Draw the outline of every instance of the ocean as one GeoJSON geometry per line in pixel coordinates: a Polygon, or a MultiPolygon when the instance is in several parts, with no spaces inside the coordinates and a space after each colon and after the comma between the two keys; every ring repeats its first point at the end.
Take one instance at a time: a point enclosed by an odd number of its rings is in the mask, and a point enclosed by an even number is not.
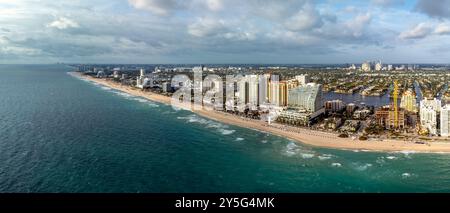
{"type": "Polygon", "coordinates": [[[175,111],[170,107],[87,82],[67,74],[72,69],[63,65],[0,65],[0,192],[128,192],[133,193],[156,192],[450,192],[450,154],[425,154],[409,152],[379,153],[360,151],[350,151],[316,148],[296,143],[287,139],[261,132],[224,124],[206,119],[187,111],[175,111]]]}

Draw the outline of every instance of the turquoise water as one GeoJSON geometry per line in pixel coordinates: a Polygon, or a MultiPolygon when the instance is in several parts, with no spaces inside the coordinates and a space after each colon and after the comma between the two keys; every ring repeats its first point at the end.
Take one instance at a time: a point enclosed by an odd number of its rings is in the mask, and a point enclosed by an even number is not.
{"type": "Polygon", "coordinates": [[[264,133],[210,121],[186,111],[175,111],[170,107],[128,95],[80,80],[67,74],[70,68],[60,65],[0,65],[0,192],[7,192],[444,192],[450,192],[450,155],[441,154],[397,153],[377,153],[345,151],[314,148],[294,143],[286,139],[264,133]]]}

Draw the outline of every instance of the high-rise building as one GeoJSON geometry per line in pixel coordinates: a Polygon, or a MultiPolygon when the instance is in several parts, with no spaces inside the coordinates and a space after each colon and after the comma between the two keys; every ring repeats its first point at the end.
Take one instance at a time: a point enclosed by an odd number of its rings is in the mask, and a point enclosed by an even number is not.
{"type": "Polygon", "coordinates": [[[259,105],[259,80],[258,75],[248,75],[247,77],[246,75],[248,82],[248,102],[250,105],[252,110],[256,110],[259,105]]]}
{"type": "Polygon", "coordinates": [[[278,76],[272,76],[272,78],[269,84],[269,99],[270,103],[276,106],[283,107],[287,106],[288,88],[287,84],[288,85],[286,81],[279,81],[278,76]]]}
{"type": "Polygon", "coordinates": [[[145,70],[146,69],[140,69],[140,77],[144,77],[146,73],[145,70]]]}
{"type": "Polygon", "coordinates": [[[322,95],[322,85],[313,83],[308,83],[308,84],[292,89],[288,91],[288,107],[297,109],[300,111],[315,112],[323,108],[322,95]]]}
{"type": "Polygon", "coordinates": [[[269,83],[269,94],[268,96],[270,103],[276,106],[281,106],[280,103],[280,84],[278,76],[273,76],[272,75],[271,80],[269,83]]]}
{"type": "Polygon", "coordinates": [[[371,66],[370,62],[364,62],[361,67],[361,70],[365,72],[367,72],[371,71],[371,66]]]}
{"type": "Polygon", "coordinates": [[[288,100],[289,90],[287,84],[287,82],[285,81],[281,82],[280,83],[280,89],[279,87],[280,91],[278,92],[280,92],[279,96],[280,100],[280,106],[287,106],[288,104],[288,100]]]}
{"type": "Polygon", "coordinates": [[[425,99],[420,102],[420,122],[421,126],[423,129],[427,129],[430,134],[435,135],[437,134],[438,125],[437,120],[437,116],[440,111],[441,107],[441,101],[435,98],[435,99],[431,100],[425,99]]]}
{"type": "Polygon", "coordinates": [[[400,108],[402,108],[409,112],[417,113],[417,103],[416,96],[415,92],[411,89],[408,89],[402,94],[400,108]]]}
{"type": "Polygon", "coordinates": [[[265,74],[260,76],[259,77],[259,103],[260,105],[264,104],[268,104],[270,101],[269,97],[270,83],[271,75],[269,74],[265,74]]]}
{"type": "Polygon", "coordinates": [[[441,136],[446,137],[450,136],[450,104],[449,106],[448,104],[441,108],[440,113],[440,132],[441,136]]]}
{"type": "Polygon", "coordinates": [[[436,135],[437,133],[437,111],[431,108],[421,108],[420,111],[420,120],[421,126],[423,129],[427,129],[430,134],[436,135]]]}
{"type": "Polygon", "coordinates": [[[383,63],[382,65],[381,61],[380,61],[376,63],[375,67],[375,71],[381,71],[383,68],[383,63]]]}
{"type": "Polygon", "coordinates": [[[442,104],[441,105],[441,100],[435,98],[433,99],[424,99],[421,101],[420,102],[420,107],[422,110],[422,107],[428,107],[433,109],[437,111],[438,112],[440,111],[442,104]]]}
{"type": "Polygon", "coordinates": [[[248,95],[248,84],[246,78],[247,77],[243,77],[240,81],[237,82],[238,93],[237,97],[238,97],[240,105],[241,104],[247,104],[249,102],[248,95]]]}

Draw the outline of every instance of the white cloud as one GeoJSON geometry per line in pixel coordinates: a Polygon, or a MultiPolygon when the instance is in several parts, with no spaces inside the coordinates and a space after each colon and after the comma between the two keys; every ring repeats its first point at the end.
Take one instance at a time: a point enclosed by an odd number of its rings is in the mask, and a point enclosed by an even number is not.
{"type": "Polygon", "coordinates": [[[61,30],[71,28],[79,28],[79,24],[76,22],[70,19],[64,17],[60,17],[59,19],[52,22],[47,25],[47,27],[52,28],[56,28],[61,30]]]}
{"type": "Polygon", "coordinates": [[[442,24],[439,24],[436,28],[434,32],[435,33],[439,35],[445,35],[450,34],[450,25],[445,23],[440,23],[442,24]]]}
{"type": "Polygon", "coordinates": [[[308,3],[307,3],[291,18],[286,21],[285,26],[289,29],[295,31],[309,30],[318,27],[322,26],[323,22],[320,15],[314,6],[308,3]]]}
{"type": "Polygon", "coordinates": [[[419,39],[427,37],[432,31],[432,27],[430,27],[428,23],[420,23],[413,28],[409,30],[402,32],[399,37],[402,39],[419,39]]]}
{"type": "Polygon", "coordinates": [[[403,0],[372,0],[372,3],[379,6],[386,7],[391,6],[404,4],[405,1],[403,0]]]}
{"type": "Polygon", "coordinates": [[[3,46],[1,47],[0,48],[0,55],[13,55],[21,57],[24,56],[36,56],[42,54],[42,51],[37,49],[31,48],[22,47],[12,46],[3,46]]]}
{"type": "Polygon", "coordinates": [[[224,6],[222,0],[206,0],[206,3],[209,9],[213,11],[218,11],[222,10],[224,6]]]}
{"type": "Polygon", "coordinates": [[[0,45],[6,45],[8,43],[8,39],[6,37],[2,36],[0,36],[0,45]]]}
{"type": "Polygon", "coordinates": [[[345,24],[347,29],[353,37],[361,37],[364,33],[364,32],[367,28],[372,20],[372,18],[371,14],[367,13],[366,14],[362,14],[358,15],[353,19],[350,20],[345,24]]]}
{"type": "MultiPolygon", "coordinates": [[[[0,0],[0,37],[1,57],[7,58],[7,54],[16,54],[31,55],[41,53],[43,58],[79,61],[103,59],[107,62],[124,57],[122,61],[133,60],[139,57],[143,58],[142,63],[159,61],[144,61],[159,58],[165,58],[167,63],[177,63],[180,58],[190,58],[192,63],[207,56],[214,55],[219,62],[223,58],[230,62],[237,58],[243,62],[247,59],[262,61],[275,58],[279,59],[292,58],[291,62],[302,62],[295,59],[307,57],[316,61],[335,62],[328,56],[334,52],[341,52],[341,59],[368,57],[368,53],[356,52],[360,49],[380,50],[381,46],[392,46],[392,53],[397,49],[416,49],[427,53],[427,47],[437,43],[442,46],[442,35],[450,34],[450,24],[441,19],[434,19],[410,10],[410,6],[400,7],[401,0],[344,1],[340,0],[321,1],[305,0],[149,0],[131,0],[121,1],[99,0],[58,1],[42,0],[18,0],[14,1],[0,0]],[[404,39],[432,37],[420,42],[400,42],[399,35],[404,39]],[[428,23],[428,26],[416,26],[417,23],[428,23]],[[259,59],[258,54],[268,57],[259,59]],[[404,30],[403,26],[412,26],[404,30]]],[[[371,54],[383,54],[374,50],[371,54]]]]}
{"type": "Polygon", "coordinates": [[[437,24],[429,23],[420,23],[413,28],[411,29],[401,33],[399,37],[403,39],[421,39],[425,38],[429,36],[437,36],[446,35],[450,34],[450,25],[447,23],[440,23],[436,25],[437,24]]]}
{"type": "Polygon", "coordinates": [[[141,9],[149,11],[157,15],[169,15],[170,12],[175,9],[179,8],[181,5],[180,1],[174,0],[129,0],[129,3],[137,9],[141,9]]]}
{"type": "Polygon", "coordinates": [[[194,36],[199,37],[203,37],[215,35],[221,33],[222,33],[226,30],[225,23],[223,20],[218,20],[211,18],[200,18],[195,22],[189,25],[188,28],[188,33],[194,36]]]}

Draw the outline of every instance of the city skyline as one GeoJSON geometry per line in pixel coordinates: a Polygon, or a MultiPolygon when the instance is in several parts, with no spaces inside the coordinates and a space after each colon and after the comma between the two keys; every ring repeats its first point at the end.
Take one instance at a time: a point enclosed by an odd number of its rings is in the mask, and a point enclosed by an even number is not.
{"type": "Polygon", "coordinates": [[[448,63],[450,52],[448,38],[450,34],[450,0],[427,1],[423,0],[408,1],[404,0],[340,1],[333,0],[311,1],[307,0],[291,1],[262,1],[252,0],[243,2],[216,0],[192,0],[188,1],[168,0],[124,0],[112,2],[103,0],[91,1],[61,2],[26,0],[12,2],[0,0],[0,63],[131,63],[154,64],[232,64],[236,63],[269,64],[328,64],[361,63],[368,60],[380,60],[386,63],[448,63]]]}

